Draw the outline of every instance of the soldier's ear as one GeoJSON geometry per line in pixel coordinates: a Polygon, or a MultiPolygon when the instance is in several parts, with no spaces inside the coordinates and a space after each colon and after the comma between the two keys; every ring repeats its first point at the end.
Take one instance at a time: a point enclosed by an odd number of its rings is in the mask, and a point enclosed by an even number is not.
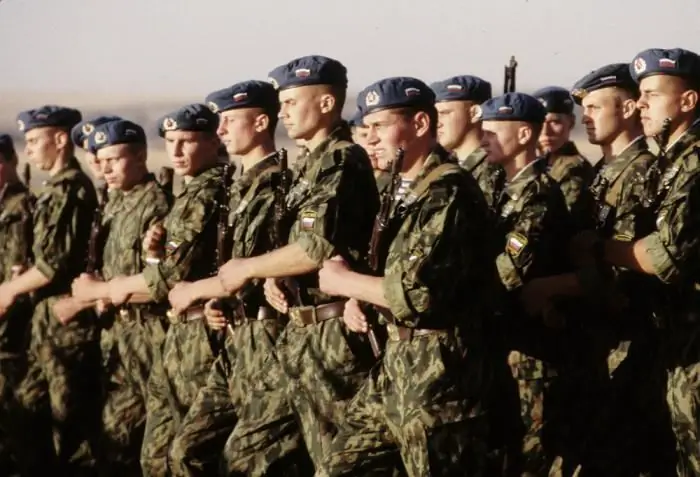
{"type": "Polygon", "coordinates": [[[422,137],[430,133],[430,117],[428,113],[423,111],[417,111],[413,117],[413,124],[415,131],[416,137],[422,137]]]}
{"type": "Polygon", "coordinates": [[[63,130],[56,129],[54,133],[54,143],[58,149],[65,149],[70,142],[69,136],[67,132],[63,130]]]}
{"type": "Polygon", "coordinates": [[[534,127],[530,124],[525,123],[520,125],[517,129],[517,136],[518,144],[524,146],[528,145],[533,141],[537,142],[537,137],[535,137],[533,128],[534,127]]]}
{"type": "Polygon", "coordinates": [[[320,101],[320,108],[322,113],[327,114],[332,112],[335,108],[336,103],[336,99],[331,93],[326,93],[321,95],[319,99],[320,101]]]}
{"type": "Polygon", "coordinates": [[[636,100],[632,99],[627,99],[622,101],[621,108],[624,119],[629,119],[635,116],[637,112],[636,100]]]}
{"type": "Polygon", "coordinates": [[[698,105],[698,92],[690,89],[685,91],[681,95],[681,101],[680,103],[682,112],[686,113],[690,112],[695,111],[698,105]]]}
{"type": "Polygon", "coordinates": [[[265,131],[268,129],[270,122],[269,116],[266,114],[259,114],[255,117],[254,124],[254,128],[256,132],[260,133],[265,131]]]}

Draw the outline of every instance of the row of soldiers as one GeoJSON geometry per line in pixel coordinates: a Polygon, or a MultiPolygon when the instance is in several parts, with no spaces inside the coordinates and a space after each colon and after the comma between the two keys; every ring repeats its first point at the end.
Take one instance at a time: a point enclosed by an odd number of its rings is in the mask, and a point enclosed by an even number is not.
{"type": "Polygon", "coordinates": [[[158,128],[174,170],[186,183],[176,196],[168,192],[147,169],[147,138],[141,125],[113,115],[84,120],[76,109],[49,105],[19,114],[28,161],[49,176],[37,198],[18,180],[15,149],[8,135],[0,137],[0,239],[4,246],[0,269],[0,390],[0,471],[1,475],[200,476],[210,475],[283,476],[557,476],[700,475],[699,415],[700,357],[696,294],[700,192],[698,100],[700,93],[700,56],[684,49],[649,49],[630,62],[606,65],[584,76],[571,88],[547,87],[531,95],[515,92],[493,97],[489,82],[474,76],[457,76],[429,85],[413,77],[388,77],[366,87],[357,98],[357,115],[349,123],[340,118],[347,89],[347,70],[338,60],[316,55],[295,59],[272,70],[267,81],[245,80],[162,117],[158,128]],[[579,103],[589,141],[601,147],[602,159],[592,167],[569,139],[579,103]],[[293,166],[273,139],[278,120],[300,148],[293,166]],[[105,184],[96,190],[75,157],[75,148],[84,150],[93,174],[105,184]],[[242,164],[238,176],[218,152],[221,145],[242,164]],[[651,154],[645,137],[658,139],[659,155],[651,154]]]}

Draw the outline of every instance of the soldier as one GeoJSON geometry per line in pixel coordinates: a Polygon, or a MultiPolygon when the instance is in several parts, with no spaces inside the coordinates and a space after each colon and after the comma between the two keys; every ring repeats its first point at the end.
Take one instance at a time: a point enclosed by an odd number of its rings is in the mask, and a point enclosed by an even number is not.
{"type": "Polygon", "coordinates": [[[507,360],[518,386],[522,425],[526,428],[520,451],[513,465],[524,475],[546,475],[554,455],[549,443],[556,443],[556,414],[558,410],[556,383],[557,336],[545,329],[541,323],[524,315],[516,300],[524,285],[533,279],[569,270],[566,247],[572,233],[572,225],[562,192],[556,182],[545,173],[546,163],[537,157],[537,140],[547,112],[534,97],[520,93],[509,93],[485,102],[481,107],[484,134],[482,145],[487,153],[487,159],[502,166],[506,174],[506,186],[496,205],[496,212],[499,216],[498,233],[503,245],[496,259],[496,264],[501,282],[507,293],[505,314],[506,344],[509,351],[507,360]]]}
{"type": "Polygon", "coordinates": [[[700,156],[700,127],[698,101],[700,93],[700,58],[696,53],[681,49],[649,49],[638,54],[630,66],[631,75],[639,83],[640,97],[637,102],[645,135],[649,137],[668,136],[660,139],[660,155],[646,180],[647,187],[643,201],[655,215],[653,231],[637,241],[600,239],[592,234],[577,237],[576,250],[586,252],[596,260],[655,277],[662,282],[661,289],[653,298],[653,311],[656,325],[660,327],[661,351],[659,363],[667,376],[666,397],[671,416],[672,429],[676,437],[677,475],[700,475],[700,447],[698,443],[700,416],[697,378],[700,368],[698,360],[700,345],[697,336],[697,311],[700,300],[697,295],[698,269],[697,263],[699,219],[696,209],[700,204],[700,177],[697,173],[700,156]]]}
{"type": "Polygon", "coordinates": [[[81,311],[70,323],[62,324],[52,312],[52,306],[61,295],[70,293],[70,282],[84,270],[92,218],[97,202],[94,188],[74,157],[70,129],[82,119],[78,110],[57,106],[45,106],[22,112],[18,117],[19,130],[24,133],[26,143],[25,152],[34,165],[49,175],[38,198],[34,215],[33,266],[17,277],[0,285],[0,317],[5,317],[10,306],[22,295],[34,292],[35,309],[32,317],[28,372],[16,390],[17,405],[10,412],[13,421],[11,430],[22,469],[28,476],[55,473],[66,475],[93,475],[94,463],[89,444],[99,418],[99,400],[94,398],[99,394],[99,332],[92,310],[81,311]]]}
{"type": "MultiPolygon", "coordinates": [[[[200,390],[173,442],[170,455],[173,476],[215,475],[221,466],[225,475],[294,475],[293,466],[300,457],[308,460],[299,429],[288,401],[283,397],[282,372],[274,352],[274,345],[287,320],[269,307],[265,300],[261,281],[246,289],[239,306],[234,300],[224,308],[234,315],[228,324],[232,332],[227,332],[227,322],[213,300],[207,305],[209,327],[226,333],[225,348],[212,368],[205,386],[200,390]],[[265,393],[265,389],[272,389],[276,393],[265,393]]],[[[274,245],[274,209],[276,175],[279,171],[279,156],[275,149],[274,134],[279,112],[277,93],[270,83],[259,81],[246,81],[209,94],[205,100],[211,109],[220,115],[219,136],[230,154],[241,157],[243,174],[232,186],[228,208],[231,212],[228,227],[232,236],[232,257],[254,256],[272,250],[274,245]]],[[[184,309],[196,301],[228,297],[217,276],[187,284],[178,284],[169,294],[174,309],[184,309]]]]}
{"type": "MultiPolygon", "coordinates": [[[[304,141],[305,154],[301,157],[286,204],[292,224],[288,245],[266,254],[243,259],[233,259],[220,269],[219,275],[226,290],[232,294],[252,279],[270,278],[265,283],[266,300],[277,310],[289,315],[289,322],[277,341],[277,353],[288,380],[288,390],[273,390],[276,399],[288,398],[297,414],[308,450],[318,472],[323,471],[323,459],[338,424],[343,420],[346,404],[356,392],[374,361],[367,337],[347,333],[340,320],[345,300],[320,292],[317,271],[326,259],[339,254],[357,267],[367,249],[373,219],[378,207],[378,199],[369,159],[362,148],[350,142],[350,133],[340,118],[347,87],[346,68],[336,60],[320,56],[309,56],[296,59],[273,70],[269,75],[278,92],[281,105],[280,117],[291,139],[304,141]]],[[[234,445],[242,446],[246,441],[241,441],[234,445]]]]}
{"type": "Polygon", "coordinates": [[[389,184],[391,176],[387,171],[381,168],[374,152],[367,142],[368,128],[364,125],[360,111],[358,110],[348,123],[351,129],[353,141],[365,150],[370,160],[376,181],[378,191],[380,195],[385,191],[389,184]]]}
{"type": "MultiPolygon", "coordinates": [[[[111,278],[99,299],[108,299],[115,307],[127,302],[164,304],[171,289],[178,282],[204,278],[215,272],[215,247],[210,246],[216,241],[215,199],[222,186],[222,167],[217,156],[219,141],[215,134],[220,119],[203,104],[191,104],[163,117],[159,123],[159,135],[165,139],[166,149],[176,173],[185,178],[186,186],[178,195],[162,227],[158,224],[149,229],[144,240],[144,248],[148,251],[157,248],[164,238],[166,244],[164,256],[159,261],[149,260],[141,273],[125,277],[111,278]]],[[[169,314],[170,325],[161,350],[156,349],[147,389],[147,419],[140,462],[145,476],[168,475],[167,456],[168,448],[179,424],[189,408],[198,390],[203,384],[214,358],[214,353],[210,344],[210,334],[202,319],[203,314],[169,314]]]]}
{"type": "MultiPolygon", "coordinates": [[[[21,182],[17,171],[18,159],[11,136],[0,133],[0,241],[3,245],[3,252],[0,259],[0,284],[10,280],[25,270],[31,260],[32,238],[32,215],[35,200],[25,185],[21,182]]],[[[26,347],[28,343],[30,323],[26,318],[32,311],[29,297],[24,297],[13,304],[0,324],[0,395],[3,402],[12,398],[12,391],[22,377],[26,367],[26,347]]],[[[16,470],[12,462],[11,447],[4,426],[0,423],[0,475],[11,475],[16,470]]]]}
{"type": "MultiPolygon", "coordinates": [[[[652,455],[658,461],[660,445],[645,449],[639,446],[652,442],[647,417],[653,413],[639,408],[639,395],[650,394],[647,381],[642,380],[656,356],[648,304],[632,295],[647,295],[642,291],[654,292],[651,282],[623,269],[605,270],[582,263],[582,268],[575,273],[533,280],[525,288],[522,299],[532,315],[541,315],[548,301],[563,296],[585,297],[586,315],[580,314],[581,324],[568,324],[587,331],[586,349],[576,353],[583,361],[606,357],[605,375],[612,377],[612,382],[600,382],[596,362],[581,363],[587,375],[574,380],[576,404],[569,402],[571,417],[579,421],[575,432],[577,459],[584,460],[583,470],[588,475],[621,475],[625,472],[639,473],[645,470],[642,457],[652,455]],[[634,355],[636,359],[617,370],[632,342],[639,351],[634,355]],[[599,416],[593,424],[593,413],[599,416]]],[[[588,74],[574,85],[571,96],[583,107],[582,122],[585,126],[590,143],[601,146],[603,157],[595,166],[596,176],[591,188],[596,204],[596,229],[601,238],[633,241],[649,233],[653,224],[652,214],[642,204],[647,173],[654,160],[645,140],[636,103],[639,94],[626,63],[617,63],[604,66],[588,74]]],[[[571,461],[565,465],[571,470],[571,461]]]]}
{"type": "Polygon", "coordinates": [[[327,460],[328,475],[391,475],[392,467],[402,460],[408,476],[483,475],[486,453],[486,419],[481,400],[486,391],[484,349],[479,333],[493,282],[483,278],[494,274],[492,256],[489,251],[493,237],[493,220],[478,185],[471,175],[452,162],[449,154],[436,141],[437,115],[434,92],[422,81],[409,77],[397,77],[381,80],[365,88],[358,97],[358,103],[369,129],[368,143],[379,151],[378,158],[385,166],[395,157],[398,148],[406,148],[400,174],[411,181],[408,189],[400,195],[392,213],[387,253],[380,260],[386,263],[378,277],[352,271],[342,259],[327,260],[319,273],[321,289],[327,293],[350,297],[343,318],[350,330],[363,334],[368,331],[367,323],[358,305],[358,299],[383,309],[389,338],[382,361],[347,407],[347,417],[333,440],[331,453],[327,460]],[[473,299],[464,300],[464,292],[473,293],[473,299]]]}
{"type": "MultiPolygon", "coordinates": [[[[122,119],[118,116],[101,116],[88,120],[83,120],[73,127],[71,131],[71,139],[74,145],[85,151],[85,159],[94,181],[103,181],[103,174],[99,165],[96,161],[95,155],[89,151],[88,145],[89,137],[93,134],[95,127],[110,121],[122,119]]],[[[102,195],[98,193],[98,199],[102,195]]]]}
{"type": "Polygon", "coordinates": [[[474,176],[485,196],[489,206],[493,207],[503,187],[504,181],[504,173],[500,167],[486,160],[486,154],[480,146],[482,135],[481,124],[476,117],[479,105],[491,98],[492,94],[491,84],[479,77],[466,75],[453,77],[431,84],[431,89],[435,92],[438,115],[437,133],[440,144],[455,155],[460,165],[474,176]]]}
{"type": "MultiPolygon", "coordinates": [[[[114,120],[96,126],[90,138],[90,150],[103,175],[107,187],[120,194],[120,200],[109,204],[105,213],[105,227],[109,230],[102,254],[101,279],[84,274],[73,283],[73,294],[94,305],[96,300],[108,296],[106,281],[121,275],[131,276],[138,273],[146,266],[147,252],[140,244],[149,227],[163,219],[168,214],[169,204],[167,195],[147,168],[147,143],[144,129],[129,120],[114,120]]],[[[116,315],[113,330],[113,341],[103,341],[103,355],[107,357],[105,404],[102,413],[102,433],[99,449],[100,476],[138,475],[140,471],[139,458],[146,418],[147,379],[153,363],[154,350],[161,348],[167,324],[163,318],[164,309],[158,310],[148,305],[124,304],[117,310],[111,306],[104,315],[116,315]]],[[[101,322],[109,317],[102,315],[101,322]]]]}
{"type": "Polygon", "coordinates": [[[570,135],[575,125],[574,102],[568,90],[560,87],[545,87],[532,94],[544,105],[547,113],[539,140],[539,154],[548,157],[548,174],[559,184],[578,230],[584,230],[594,225],[590,218],[594,210],[592,198],[589,190],[594,174],[592,166],[579,152],[575,145],[570,139],[570,135]]]}

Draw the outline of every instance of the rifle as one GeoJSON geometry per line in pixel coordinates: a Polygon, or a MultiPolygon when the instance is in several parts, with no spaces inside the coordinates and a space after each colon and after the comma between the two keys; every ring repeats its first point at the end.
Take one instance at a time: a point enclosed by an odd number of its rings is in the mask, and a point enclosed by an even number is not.
{"type": "MultiPolygon", "coordinates": [[[[392,164],[391,173],[391,180],[388,187],[384,191],[380,199],[380,207],[375,220],[369,245],[368,258],[369,265],[375,275],[380,275],[380,258],[381,248],[385,240],[385,234],[389,224],[392,210],[394,209],[396,194],[401,183],[401,178],[400,173],[402,169],[404,154],[404,150],[400,147],[392,164]]],[[[375,358],[378,358],[381,354],[380,346],[375,333],[371,326],[369,326],[368,337],[375,358]]]]}
{"type": "Polygon", "coordinates": [[[503,90],[504,94],[516,91],[516,69],[518,64],[514,56],[511,56],[509,64],[505,65],[504,70],[504,86],[503,90]]]}
{"type": "Polygon", "coordinates": [[[656,162],[655,160],[648,170],[645,183],[646,187],[645,193],[642,202],[645,207],[656,209],[663,197],[658,190],[659,182],[661,178],[661,167],[665,165],[667,154],[666,150],[670,136],[671,118],[666,118],[663,122],[661,131],[654,138],[659,150],[656,162]]]}

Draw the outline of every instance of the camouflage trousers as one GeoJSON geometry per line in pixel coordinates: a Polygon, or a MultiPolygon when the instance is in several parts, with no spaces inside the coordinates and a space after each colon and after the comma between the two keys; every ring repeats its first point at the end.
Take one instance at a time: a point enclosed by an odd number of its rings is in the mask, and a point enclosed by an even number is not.
{"type": "Polygon", "coordinates": [[[226,352],[215,361],[205,385],[200,390],[173,441],[170,452],[171,469],[174,476],[238,475],[243,476],[300,476],[313,474],[313,468],[305,449],[299,428],[286,396],[286,380],[279,365],[274,348],[276,340],[284,325],[280,320],[253,321],[238,327],[226,337],[226,352]]]}
{"type": "Polygon", "coordinates": [[[14,402],[9,404],[10,408],[8,422],[12,436],[14,453],[23,476],[56,475],[87,476],[95,475],[94,443],[99,426],[100,398],[100,358],[99,339],[93,310],[87,310],[77,315],[68,325],[61,325],[50,312],[55,298],[48,298],[38,303],[33,314],[27,373],[16,389],[14,402]]]}
{"type": "Polygon", "coordinates": [[[169,475],[169,447],[199,390],[205,383],[214,359],[206,325],[201,319],[191,322],[173,325],[168,328],[161,350],[155,350],[153,364],[147,385],[146,422],[140,459],[143,476],[160,477],[169,475]]]}
{"type": "Polygon", "coordinates": [[[109,332],[113,335],[112,343],[103,339],[103,344],[108,343],[112,346],[103,350],[107,365],[104,386],[105,403],[102,412],[102,426],[99,445],[99,464],[101,476],[121,476],[140,475],[140,464],[139,460],[146,420],[146,410],[147,382],[153,362],[154,350],[161,347],[165,334],[164,326],[158,318],[128,321],[118,320],[109,332]]]}
{"type": "Polygon", "coordinates": [[[473,363],[463,362],[464,351],[450,335],[433,334],[399,342],[389,341],[382,362],[373,368],[363,386],[347,407],[346,417],[332,443],[325,467],[328,476],[377,476],[406,475],[410,477],[433,476],[485,476],[487,449],[488,421],[476,396],[484,392],[478,357],[473,363]]]}
{"type": "Polygon", "coordinates": [[[280,363],[287,378],[287,396],[300,424],[305,444],[317,472],[323,470],[325,458],[330,449],[330,443],[339,426],[345,419],[347,404],[357,392],[365,380],[369,370],[375,361],[366,336],[349,332],[340,319],[330,319],[313,325],[297,326],[290,322],[280,336],[276,347],[280,363]]]}
{"type": "Polygon", "coordinates": [[[671,416],[672,427],[676,440],[677,468],[677,476],[700,476],[700,362],[683,367],[678,366],[668,371],[667,388],[667,394],[666,398],[671,416]]]}

